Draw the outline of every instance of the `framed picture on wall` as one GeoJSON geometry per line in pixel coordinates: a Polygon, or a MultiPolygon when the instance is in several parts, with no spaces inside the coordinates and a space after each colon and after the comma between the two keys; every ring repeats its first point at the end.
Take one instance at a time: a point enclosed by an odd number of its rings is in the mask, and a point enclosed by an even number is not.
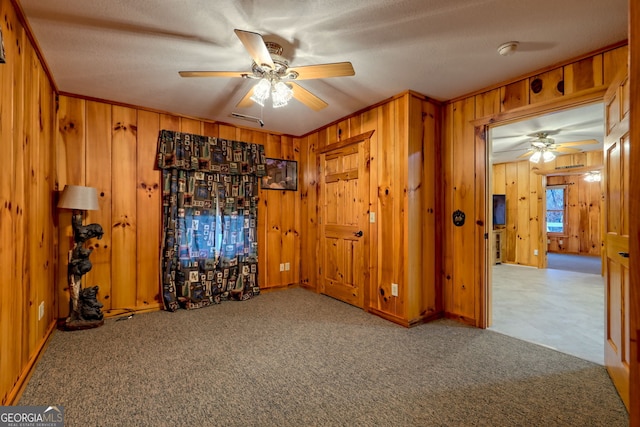
{"type": "Polygon", "coordinates": [[[267,190],[282,190],[297,191],[297,183],[298,179],[297,166],[297,162],[293,161],[273,158],[266,158],[266,176],[261,177],[261,188],[267,190]]]}

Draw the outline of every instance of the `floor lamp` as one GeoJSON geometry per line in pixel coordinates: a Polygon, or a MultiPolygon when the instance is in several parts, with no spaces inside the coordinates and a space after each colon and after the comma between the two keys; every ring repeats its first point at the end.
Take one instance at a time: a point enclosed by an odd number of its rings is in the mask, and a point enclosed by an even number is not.
{"type": "Polygon", "coordinates": [[[70,297],[70,312],[65,324],[60,326],[65,330],[75,330],[92,328],[101,326],[104,322],[101,310],[102,304],[97,301],[98,286],[82,288],[82,276],[91,270],[92,266],[89,257],[93,249],[84,247],[84,243],[91,238],[101,239],[103,234],[102,227],[98,224],[83,225],[83,215],[86,210],[98,210],[98,204],[97,189],[90,187],[71,185],[66,185],[57,204],[59,209],[72,209],[73,248],[69,251],[67,272],[70,297]]]}

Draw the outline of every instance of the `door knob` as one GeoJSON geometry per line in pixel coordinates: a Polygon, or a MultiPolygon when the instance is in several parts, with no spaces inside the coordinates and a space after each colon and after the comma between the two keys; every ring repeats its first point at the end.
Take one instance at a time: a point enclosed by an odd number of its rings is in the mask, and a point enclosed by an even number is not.
{"type": "Polygon", "coordinates": [[[360,231],[352,233],[354,234],[354,236],[358,237],[362,237],[363,235],[363,231],[360,230],[360,231]]]}
{"type": "Polygon", "coordinates": [[[618,252],[619,255],[625,258],[629,258],[629,253],[627,252],[618,252]]]}

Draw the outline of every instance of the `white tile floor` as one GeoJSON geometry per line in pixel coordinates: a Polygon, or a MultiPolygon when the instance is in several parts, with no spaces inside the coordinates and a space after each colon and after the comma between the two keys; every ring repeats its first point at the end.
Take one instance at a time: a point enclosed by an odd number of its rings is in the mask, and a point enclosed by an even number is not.
{"type": "Polygon", "coordinates": [[[600,364],[604,364],[604,282],[601,275],[549,269],[540,269],[515,265],[503,264],[493,266],[492,294],[493,310],[493,323],[490,329],[516,338],[542,345],[600,364]]]}

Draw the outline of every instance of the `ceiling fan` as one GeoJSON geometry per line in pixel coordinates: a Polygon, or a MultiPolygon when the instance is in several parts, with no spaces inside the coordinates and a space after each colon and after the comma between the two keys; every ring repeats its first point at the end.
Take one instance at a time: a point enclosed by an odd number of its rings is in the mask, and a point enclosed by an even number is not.
{"type": "Polygon", "coordinates": [[[343,62],[294,67],[289,67],[289,63],[282,55],[283,49],[278,43],[265,41],[259,33],[235,29],[236,34],[253,60],[251,71],[180,71],[179,75],[183,77],[237,77],[258,80],[257,84],[250,89],[237,105],[239,107],[250,107],[254,102],[262,105],[271,96],[273,108],[281,107],[287,104],[290,99],[294,98],[313,110],[318,111],[328,106],[327,103],[298,84],[294,81],[334,77],[353,76],[355,72],[350,62],[343,62]]]}
{"type": "Polygon", "coordinates": [[[530,148],[523,154],[517,157],[520,158],[524,158],[528,157],[531,162],[537,163],[541,161],[548,162],[552,160],[556,157],[556,153],[561,153],[568,154],[580,152],[582,150],[573,147],[591,144],[596,144],[599,142],[594,139],[561,143],[556,143],[554,139],[547,137],[552,131],[543,131],[528,135],[534,138],[530,140],[530,148]]]}

